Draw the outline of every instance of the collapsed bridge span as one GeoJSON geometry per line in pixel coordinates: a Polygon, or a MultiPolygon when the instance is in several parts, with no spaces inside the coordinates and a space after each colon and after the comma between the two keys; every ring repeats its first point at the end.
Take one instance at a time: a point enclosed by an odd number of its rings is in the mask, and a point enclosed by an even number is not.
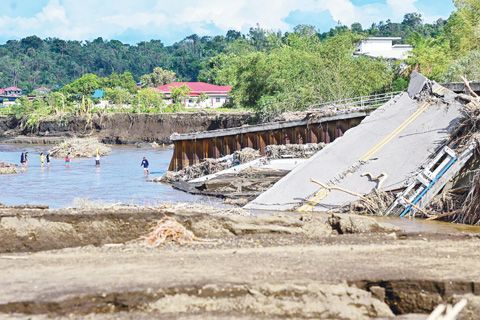
{"type": "Polygon", "coordinates": [[[318,211],[337,210],[348,205],[377,190],[390,192],[406,188],[419,171],[444,147],[460,118],[462,105],[453,91],[430,81],[414,71],[410,83],[409,90],[377,109],[364,119],[361,124],[350,130],[341,138],[332,143],[298,166],[269,189],[247,205],[247,209],[318,211]]]}
{"type": "Polygon", "coordinates": [[[169,171],[177,171],[189,166],[197,164],[208,158],[216,159],[233,153],[247,147],[259,150],[261,155],[265,155],[265,149],[267,145],[277,145],[319,143],[329,143],[341,136],[349,129],[356,126],[373,110],[396,96],[399,92],[386,93],[339,100],[314,105],[307,111],[294,116],[295,120],[291,119],[255,125],[249,125],[240,127],[184,134],[173,134],[170,139],[174,145],[174,153],[169,167],[169,171]]]}
{"type": "Polygon", "coordinates": [[[170,138],[174,146],[174,153],[169,167],[169,171],[177,171],[189,166],[197,164],[207,158],[219,158],[247,147],[259,150],[261,155],[265,155],[266,145],[275,145],[317,143],[329,143],[341,136],[349,129],[358,125],[367,115],[368,111],[362,111],[338,115],[292,121],[275,122],[257,125],[251,125],[240,127],[185,134],[174,134],[170,138]]]}

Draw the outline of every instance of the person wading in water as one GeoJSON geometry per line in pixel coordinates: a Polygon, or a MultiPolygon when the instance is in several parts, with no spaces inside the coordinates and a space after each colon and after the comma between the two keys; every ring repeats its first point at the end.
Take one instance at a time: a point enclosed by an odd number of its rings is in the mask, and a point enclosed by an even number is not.
{"type": "Polygon", "coordinates": [[[144,174],[147,175],[149,174],[149,163],[147,159],[145,158],[147,157],[143,157],[143,161],[142,159],[141,165],[144,169],[144,174]]]}
{"type": "Polygon", "coordinates": [[[44,152],[40,153],[40,161],[41,167],[44,167],[45,163],[45,155],[42,153],[44,152]]]}
{"type": "Polygon", "coordinates": [[[25,159],[25,155],[22,151],[20,158],[20,162],[23,167],[25,167],[26,163],[25,165],[26,162],[25,159]]]}
{"type": "Polygon", "coordinates": [[[68,166],[69,166],[71,161],[70,154],[71,153],[67,153],[67,155],[65,157],[65,165],[68,166]]]}
{"type": "Polygon", "coordinates": [[[96,151],[95,164],[97,167],[100,166],[100,157],[99,150],[98,147],[96,151]]]}

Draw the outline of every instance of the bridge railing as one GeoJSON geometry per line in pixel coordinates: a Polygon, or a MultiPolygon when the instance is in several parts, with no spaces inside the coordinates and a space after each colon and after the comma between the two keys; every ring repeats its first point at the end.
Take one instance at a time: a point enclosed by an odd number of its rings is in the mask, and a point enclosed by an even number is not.
{"type": "Polygon", "coordinates": [[[364,109],[377,107],[387,102],[395,96],[401,93],[401,91],[397,91],[395,92],[391,92],[379,94],[343,99],[315,104],[309,107],[310,110],[325,108],[330,107],[334,107],[338,109],[344,109],[355,108],[364,109]]]}

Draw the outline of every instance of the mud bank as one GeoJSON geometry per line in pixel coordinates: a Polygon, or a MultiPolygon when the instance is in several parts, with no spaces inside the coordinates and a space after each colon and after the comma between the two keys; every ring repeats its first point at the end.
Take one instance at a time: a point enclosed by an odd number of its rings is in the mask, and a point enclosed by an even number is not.
{"type": "Polygon", "coordinates": [[[22,129],[20,121],[10,117],[0,117],[0,137],[8,138],[23,136],[16,140],[12,138],[11,142],[27,142],[30,136],[34,142],[51,141],[54,137],[92,135],[98,136],[104,143],[119,144],[130,144],[142,142],[170,143],[169,136],[175,132],[182,133],[229,128],[255,123],[255,117],[249,113],[226,113],[220,114],[198,113],[179,113],[175,114],[119,114],[95,115],[90,119],[78,117],[62,121],[41,121],[36,130],[22,129]]]}
{"type": "Polygon", "coordinates": [[[149,208],[130,206],[124,206],[108,208],[76,209],[60,209],[56,210],[8,207],[0,208],[0,253],[11,252],[25,252],[49,250],[90,245],[98,246],[114,243],[124,243],[141,239],[154,227],[157,221],[167,216],[172,217],[194,233],[197,237],[209,239],[213,238],[227,241],[246,235],[255,236],[272,234],[290,236],[294,238],[315,239],[338,233],[358,233],[392,231],[393,227],[382,225],[367,217],[342,215],[344,216],[315,216],[308,214],[298,216],[286,214],[255,216],[241,209],[217,209],[207,206],[183,205],[167,205],[149,208]]]}
{"type": "Polygon", "coordinates": [[[155,207],[109,206],[54,210],[35,208],[0,208],[0,264],[4,277],[0,277],[0,318],[11,319],[150,319],[154,317],[169,319],[249,319],[253,318],[338,319],[392,319],[410,314],[409,319],[423,319],[438,303],[458,301],[462,297],[468,297],[468,307],[459,319],[479,319],[480,256],[478,235],[465,233],[410,233],[363,216],[302,213],[274,213],[258,216],[244,210],[181,204],[155,207]],[[172,218],[204,241],[181,244],[170,242],[154,248],[145,245],[144,237],[158,221],[166,216],[172,218]]]}

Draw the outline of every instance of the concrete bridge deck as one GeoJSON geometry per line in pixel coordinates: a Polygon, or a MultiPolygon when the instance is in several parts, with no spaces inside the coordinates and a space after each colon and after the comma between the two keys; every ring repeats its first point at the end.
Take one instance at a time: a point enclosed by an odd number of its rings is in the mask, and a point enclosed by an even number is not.
{"type": "Polygon", "coordinates": [[[323,187],[311,182],[312,178],[326,185],[331,185],[363,195],[372,192],[377,186],[377,181],[372,181],[364,174],[369,173],[374,177],[385,175],[381,190],[394,190],[405,187],[406,181],[444,144],[460,115],[461,104],[455,100],[456,94],[436,84],[433,91],[438,95],[443,95],[444,99],[433,99],[422,101],[411,98],[405,93],[374,111],[357,126],[346,132],[343,137],[330,144],[293,170],[268,190],[247,205],[247,209],[318,211],[326,211],[340,207],[359,199],[357,196],[344,192],[323,187]]]}

